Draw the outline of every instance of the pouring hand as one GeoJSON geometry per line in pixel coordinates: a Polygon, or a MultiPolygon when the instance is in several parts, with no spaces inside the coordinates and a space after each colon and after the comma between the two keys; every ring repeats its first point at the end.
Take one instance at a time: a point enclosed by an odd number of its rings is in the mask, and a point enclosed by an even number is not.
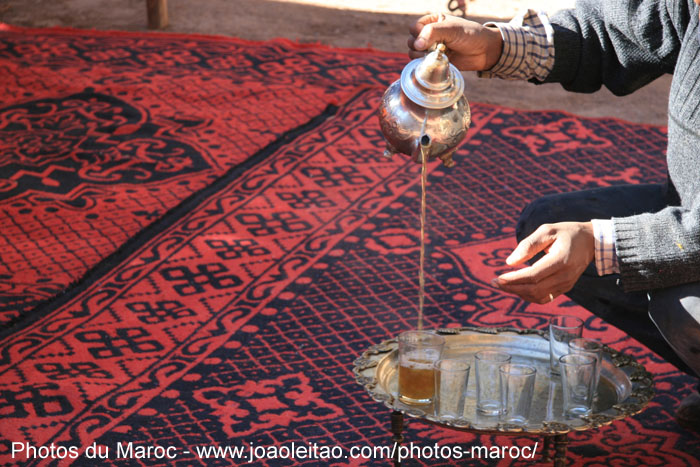
{"type": "Polygon", "coordinates": [[[424,55],[431,46],[438,42],[444,42],[448,50],[450,61],[459,69],[464,71],[473,70],[488,70],[496,64],[502,52],[503,42],[500,32],[495,28],[487,28],[475,22],[460,18],[441,15],[426,15],[419,19],[410,29],[411,36],[408,41],[409,53],[410,58],[418,58],[424,55]]]}
{"type": "Polygon", "coordinates": [[[555,297],[572,289],[574,285],[588,265],[594,258],[595,243],[592,224],[588,222],[563,222],[552,224],[544,224],[529,236],[521,241],[506,260],[506,264],[513,266],[520,265],[543,250],[544,255],[532,265],[521,269],[505,273],[493,280],[492,285],[504,291],[515,294],[527,301],[542,304],[550,302],[555,297]]]}

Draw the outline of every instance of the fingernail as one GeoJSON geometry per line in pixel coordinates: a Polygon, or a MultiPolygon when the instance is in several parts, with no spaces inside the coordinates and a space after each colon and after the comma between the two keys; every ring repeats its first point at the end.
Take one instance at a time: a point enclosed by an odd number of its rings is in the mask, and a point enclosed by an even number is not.
{"type": "Polygon", "coordinates": [[[513,253],[506,258],[505,262],[507,265],[511,265],[513,263],[514,259],[513,260],[514,256],[513,253]]]}
{"type": "Polygon", "coordinates": [[[420,38],[420,37],[416,39],[414,43],[414,47],[419,50],[420,50],[424,49],[426,45],[426,41],[422,38],[420,38]]]}
{"type": "Polygon", "coordinates": [[[497,278],[494,278],[491,282],[491,286],[495,287],[496,288],[500,289],[500,285],[497,278]]]}

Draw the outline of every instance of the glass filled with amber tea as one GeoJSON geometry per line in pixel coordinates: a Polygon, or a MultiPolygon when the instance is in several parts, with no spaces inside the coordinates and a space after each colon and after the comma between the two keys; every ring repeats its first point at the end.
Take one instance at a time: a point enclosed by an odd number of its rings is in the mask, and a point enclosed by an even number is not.
{"type": "Polygon", "coordinates": [[[407,331],[400,334],[398,339],[399,345],[399,377],[398,386],[399,400],[404,403],[414,405],[427,405],[433,401],[435,390],[435,372],[434,365],[436,361],[440,359],[445,343],[444,337],[425,331],[407,331]]]}

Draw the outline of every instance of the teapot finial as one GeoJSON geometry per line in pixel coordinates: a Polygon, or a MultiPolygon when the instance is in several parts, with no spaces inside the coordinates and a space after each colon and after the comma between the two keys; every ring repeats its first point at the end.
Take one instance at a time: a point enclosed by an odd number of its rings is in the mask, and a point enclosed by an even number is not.
{"type": "Polygon", "coordinates": [[[431,109],[442,109],[450,106],[462,97],[464,89],[464,80],[461,74],[449,61],[445,52],[445,44],[439,44],[439,46],[423,58],[414,60],[405,66],[400,79],[402,89],[409,99],[421,106],[431,109]]]}
{"type": "Polygon", "coordinates": [[[421,63],[416,66],[415,73],[415,79],[423,88],[438,91],[447,89],[451,84],[452,78],[450,75],[449,61],[445,53],[446,47],[441,43],[432,54],[425,58],[421,63]]]}

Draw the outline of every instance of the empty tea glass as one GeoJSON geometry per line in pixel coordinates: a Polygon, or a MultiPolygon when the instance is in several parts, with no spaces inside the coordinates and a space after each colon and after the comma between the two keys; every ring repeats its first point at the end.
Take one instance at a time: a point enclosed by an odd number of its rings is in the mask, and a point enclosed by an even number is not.
{"type": "Polygon", "coordinates": [[[602,366],[603,348],[602,343],[598,340],[583,338],[577,338],[569,341],[569,347],[570,353],[579,354],[577,353],[588,354],[594,356],[596,360],[596,365],[593,384],[594,400],[596,399],[602,366]]]}
{"type": "Polygon", "coordinates": [[[501,420],[504,422],[517,425],[523,425],[527,424],[530,412],[531,404],[534,394],[536,375],[536,368],[528,365],[516,364],[502,364],[499,370],[500,375],[502,398],[502,409],[501,420]]]}
{"type": "Polygon", "coordinates": [[[464,412],[464,406],[469,375],[471,366],[468,362],[460,358],[439,359],[435,364],[435,397],[434,401],[435,415],[444,419],[458,419],[463,418],[464,412]]]}
{"type": "Polygon", "coordinates": [[[564,355],[569,353],[568,342],[575,338],[582,337],[583,321],[577,317],[571,316],[561,315],[551,318],[549,326],[550,354],[550,369],[552,374],[559,374],[559,358],[564,355]]]}
{"type": "Polygon", "coordinates": [[[497,351],[485,350],[475,353],[475,366],[477,393],[477,411],[484,415],[493,416],[501,415],[502,409],[502,403],[501,386],[499,370],[500,366],[511,362],[511,355],[506,353],[497,351]]]}
{"type": "Polygon", "coordinates": [[[563,408],[564,416],[568,418],[575,418],[590,414],[592,410],[593,394],[593,385],[595,374],[596,361],[594,356],[587,354],[569,354],[562,356],[559,360],[560,364],[563,394],[563,408]]]}

